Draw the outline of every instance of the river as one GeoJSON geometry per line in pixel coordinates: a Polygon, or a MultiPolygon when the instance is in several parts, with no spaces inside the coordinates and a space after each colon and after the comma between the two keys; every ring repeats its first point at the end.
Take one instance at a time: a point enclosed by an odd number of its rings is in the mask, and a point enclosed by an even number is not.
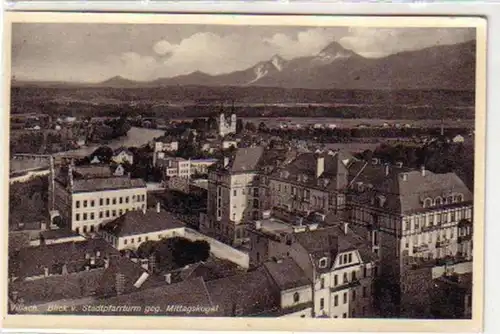
{"type": "Polygon", "coordinates": [[[108,146],[114,150],[120,147],[139,147],[149,142],[155,138],[159,137],[164,135],[165,131],[161,130],[144,128],[133,127],[128,131],[127,135],[113,140],[105,144],[93,144],[79,148],[79,149],[61,152],[54,154],[57,156],[65,155],[78,156],[87,156],[94,152],[98,147],[103,146],[108,146]]]}

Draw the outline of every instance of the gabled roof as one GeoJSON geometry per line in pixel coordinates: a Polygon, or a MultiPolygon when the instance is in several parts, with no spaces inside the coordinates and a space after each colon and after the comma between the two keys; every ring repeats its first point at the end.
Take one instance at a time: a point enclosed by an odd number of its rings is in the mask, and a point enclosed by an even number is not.
{"type": "Polygon", "coordinates": [[[102,262],[104,258],[119,254],[119,252],[102,239],[86,239],[88,240],[38,246],[34,247],[23,248],[15,254],[10,255],[11,266],[8,270],[19,277],[28,277],[44,275],[44,268],[48,268],[50,273],[55,269],[60,270],[61,265],[66,264],[68,272],[75,272],[83,270],[88,261],[86,254],[93,254],[100,253],[100,260],[96,258],[96,262],[102,262]]]}
{"type": "Polygon", "coordinates": [[[133,154],[128,148],[121,146],[123,147],[121,147],[117,149],[113,152],[113,155],[116,156],[123,152],[129,155],[133,155],[133,154]]]}
{"type": "Polygon", "coordinates": [[[184,227],[184,224],[170,213],[161,209],[158,213],[156,210],[148,210],[145,212],[139,210],[129,211],[116,219],[106,224],[102,229],[104,231],[117,237],[133,236],[150,232],[156,232],[184,227]]]}
{"type": "MultiPolygon", "coordinates": [[[[195,279],[183,281],[178,283],[171,284],[167,284],[157,287],[143,290],[106,299],[101,299],[92,304],[96,306],[105,304],[108,305],[127,305],[142,306],[138,313],[133,315],[144,315],[144,306],[162,305],[162,315],[181,316],[189,315],[194,316],[210,316],[211,314],[204,314],[205,309],[214,306],[212,303],[204,282],[202,278],[195,278],[195,279]],[[201,308],[190,312],[187,310],[181,310],[177,311],[173,310],[169,311],[167,308],[168,305],[196,308],[201,308]]],[[[124,315],[118,311],[116,314],[112,312],[108,312],[105,314],[114,315],[124,315]]]]}
{"type": "Polygon", "coordinates": [[[124,292],[130,292],[137,291],[138,289],[147,287],[149,283],[148,280],[139,288],[133,286],[145,271],[140,266],[126,258],[117,255],[110,258],[110,266],[107,268],[101,267],[87,271],[83,271],[75,272],[64,275],[55,275],[33,280],[17,280],[10,284],[9,289],[10,294],[16,290],[18,297],[23,299],[26,305],[47,303],[53,301],[68,299],[79,299],[89,297],[100,297],[116,295],[116,276],[118,273],[123,275],[124,279],[124,292]]]}
{"type": "Polygon", "coordinates": [[[429,210],[429,208],[424,208],[423,203],[426,198],[430,198],[433,200],[438,197],[446,198],[451,195],[463,194],[463,202],[469,202],[473,200],[473,195],[461,179],[454,173],[449,173],[439,174],[426,170],[424,174],[420,171],[413,170],[408,171],[395,170],[387,175],[383,174],[371,181],[374,186],[372,190],[362,192],[356,196],[356,201],[377,206],[384,210],[392,212],[396,214],[410,214],[429,210]],[[377,200],[381,195],[383,199],[383,205],[377,200]]]}
{"type": "Polygon", "coordinates": [[[234,159],[231,164],[231,172],[235,173],[256,171],[258,169],[259,163],[263,155],[264,151],[264,147],[251,147],[249,148],[242,148],[237,150],[234,159]]]}
{"type": "Polygon", "coordinates": [[[209,292],[214,305],[219,305],[220,316],[249,316],[256,315],[274,310],[280,307],[281,303],[280,296],[280,291],[270,277],[265,268],[261,266],[255,270],[242,274],[211,281],[206,283],[209,292]]]}
{"type": "Polygon", "coordinates": [[[267,270],[274,281],[277,285],[282,291],[299,287],[307,286],[312,284],[310,280],[307,278],[305,273],[292,258],[287,257],[283,259],[279,259],[275,261],[268,261],[264,263],[264,266],[267,270]]]}

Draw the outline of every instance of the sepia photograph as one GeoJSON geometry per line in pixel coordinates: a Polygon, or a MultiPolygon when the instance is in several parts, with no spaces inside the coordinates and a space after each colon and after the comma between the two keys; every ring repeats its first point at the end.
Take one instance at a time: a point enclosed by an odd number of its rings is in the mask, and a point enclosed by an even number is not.
{"type": "Polygon", "coordinates": [[[17,13],[6,16],[6,134],[9,174],[6,183],[5,250],[6,320],[19,324],[35,316],[47,326],[75,319],[65,327],[102,325],[125,329],[134,318],[144,324],[153,320],[156,327],[178,329],[187,317],[201,318],[208,328],[224,329],[223,321],[237,321],[241,328],[287,329],[316,328],[327,330],[374,328],[368,320],[388,321],[388,328],[406,332],[424,328],[442,331],[448,320],[456,329],[481,328],[483,296],[484,156],[486,21],[470,18],[378,18],[232,15],[83,14],[17,13]]]}

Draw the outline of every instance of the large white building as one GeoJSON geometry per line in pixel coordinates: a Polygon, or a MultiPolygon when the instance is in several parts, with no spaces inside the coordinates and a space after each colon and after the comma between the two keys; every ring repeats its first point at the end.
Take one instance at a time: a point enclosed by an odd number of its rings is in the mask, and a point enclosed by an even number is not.
{"type": "Polygon", "coordinates": [[[203,226],[204,232],[211,234],[224,241],[231,244],[240,244],[248,238],[244,224],[248,221],[258,219],[260,210],[260,198],[259,191],[260,179],[259,170],[264,151],[263,147],[253,147],[251,148],[241,148],[237,150],[234,157],[227,157],[210,168],[209,175],[207,213],[206,225],[203,226]]]}
{"type": "Polygon", "coordinates": [[[160,205],[158,202],[156,210],[136,210],[127,212],[123,215],[108,223],[100,230],[101,234],[104,240],[108,241],[112,246],[119,250],[128,249],[137,249],[143,242],[150,241],[155,241],[175,237],[183,237],[185,234],[185,225],[169,213],[165,211],[160,210],[160,205]]]}
{"type": "Polygon", "coordinates": [[[186,159],[178,157],[165,157],[165,158],[157,160],[157,166],[164,168],[164,173],[166,177],[178,177],[187,179],[191,177],[196,174],[208,174],[208,168],[216,163],[218,159],[186,159]]]}
{"type": "Polygon", "coordinates": [[[84,168],[80,174],[80,168],[70,165],[61,169],[59,175],[55,175],[55,170],[51,174],[49,191],[50,197],[50,206],[52,211],[58,211],[65,224],[77,233],[82,234],[97,232],[105,223],[114,219],[131,210],[142,210],[146,208],[147,195],[146,184],[142,179],[132,179],[128,177],[123,177],[110,176],[104,173],[90,173],[88,168],[84,168]]]}

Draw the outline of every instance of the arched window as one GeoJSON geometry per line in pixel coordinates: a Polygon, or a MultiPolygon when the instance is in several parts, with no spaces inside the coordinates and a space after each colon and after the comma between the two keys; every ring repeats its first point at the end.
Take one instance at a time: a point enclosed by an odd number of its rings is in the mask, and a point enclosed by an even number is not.
{"type": "Polygon", "coordinates": [[[453,196],[448,196],[446,202],[446,204],[452,204],[453,202],[453,196]]]}
{"type": "Polygon", "coordinates": [[[432,205],[432,199],[430,198],[426,198],[424,201],[423,206],[424,208],[431,207],[432,205]]]}
{"type": "Polygon", "coordinates": [[[299,302],[300,298],[300,296],[298,292],[295,292],[293,296],[294,303],[295,303],[299,302]]]}
{"type": "Polygon", "coordinates": [[[435,200],[435,206],[441,206],[443,203],[442,197],[438,196],[435,200]]]}

